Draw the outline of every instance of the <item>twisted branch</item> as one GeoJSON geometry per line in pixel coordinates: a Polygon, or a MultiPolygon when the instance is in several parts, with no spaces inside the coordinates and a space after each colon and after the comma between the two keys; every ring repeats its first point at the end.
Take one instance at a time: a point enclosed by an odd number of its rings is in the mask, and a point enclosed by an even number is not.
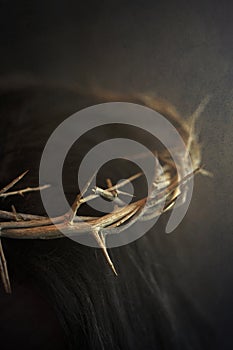
{"type": "MultiPolygon", "coordinates": [[[[107,188],[96,187],[92,189],[92,193],[85,196],[90,186],[95,175],[89,180],[84,188],[76,197],[69,211],[63,215],[52,218],[30,214],[18,213],[13,206],[11,212],[0,210],[0,275],[5,291],[10,294],[11,289],[6,260],[4,254],[1,242],[1,238],[31,239],[52,239],[64,237],[62,232],[66,232],[66,235],[71,237],[76,234],[84,234],[91,233],[101,249],[108,263],[116,276],[117,272],[106,248],[106,239],[107,235],[112,233],[116,234],[125,230],[132,225],[138,220],[149,220],[171,209],[180,195],[184,201],[187,190],[186,184],[193,175],[199,172],[205,175],[210,174],[200,166],[200,151],[194,130],[194,121],[200,112],[197,108],[197,114],[194,113],[193,122],[190,127],[184,123],[180,121],[180,127],[186,137],[185,142],[187,147],[187,151],[185,157],[180,159],[179,170],[171,157],[168,151],[161,152],[158,157],[158,165],[162,164],[163,172],[158,172],[159,166],[155,170],[152,187],[146,198],[138,199],[122,207],[125,203],[118,197],[121,195],[129,195],[128,193],[118,190],[127,184],[132,182],[142,176],[142,173],[138,173],[113,186],[111,179],[106,179],[107,188]],[[112,212],[101,217],[83,216],[79,216],[77,213],[81,205],[97,198],[100,197],[113,201],[115,206],[112,212]],[[189,167],[188,158],[191,154],[193,170],[189,167]],[[184,174],[178,179],[178,173],[184,174]],[[160,207],[164,203],[163,209],[160,207]]],[[[50,186],[48,184],[41,187],[28,187],[17,191],[7,192],[26,175],[28,171],[26,171],[13,180],[0,191],[0,197],[4,198],[10,196],[23,195],[24,193],[45,190],[50,186]]],[[[135,157],[144,157],[148,154],[142,154],[135,157]]]]}

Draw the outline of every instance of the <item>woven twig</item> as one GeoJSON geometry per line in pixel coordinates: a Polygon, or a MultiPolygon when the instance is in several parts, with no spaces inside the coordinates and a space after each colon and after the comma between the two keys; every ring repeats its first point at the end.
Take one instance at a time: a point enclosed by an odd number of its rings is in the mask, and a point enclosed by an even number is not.
{"type": "MultiPolygon", "coordinates": [[[[156,154],[159,165],[155,170],[152,187],[146,198],[136,199],[127,205],[121,208],[123,202],[118,195],[129,195],[120,189],[129,183],[134,181],[143,174],[139,173],[115,185],[112,184],[111,179],[106,179],[107,188],[96,187],[92,189],[92,193],[86,196],[85,195],[91,185],[92,179],[90,179],[83,190],[76,197],[69,212],[57,217],[51,219],[47,217],[30,214],[18,213],[13,206],[13,212],[3,211],[0,210],[0,237],[20,239],[51,239],[64,237],[62,231],[68,235],[92,233],[96,241],[106,257],[108,263],[115,274],[117,273],[113,263],[111,260],[106,247],[105,240],[107,234],[122,232],[138,220],[149,220],[172,208],[175,203],[177,198],[181,196],[184,202],[187,189],[186,185],[191,176],[199,172],[207,174],[202,168],[200,164],[200,151],[196,137],[194,127],[194,122],[197,116],[204,109],[199,106],[197,112],[195,112],[190,126],[186,124],[182,121],[178,121],[181,130],[186,137],[185,141],[187,148],[187,153],[184,158],[180,159],[179,164],[175,164],[168,151],[166,150],[159,154],[156,154]],[[79,216],[77,213],[81,205],[100,196],[113,201],[115,206],[112,212],[101,217],[79,216]],[[189,167],[188,158],[191,155],[192,163],[192,168],[189,167]],[[161,210],[161,202],[166,203],[161,210]],[[162,167],[163,172],[158,171],[162,167]],[[178,173],[182,175],[179,179],[178,173]]],[[[11,188],[25,176],[27,172],[24,172],[1,190],[0,191],[0,197],[22,195],[27,192],[45,190],[50,186],[48,184],[41,187],[31,187],[11,192],[7,192],[11,188]]],[[[8,274],[6,261],[0,240],[0,270],[1,278],[4,288],[7,293],[11,292],[10,282],[8,274]]],[[[146,156],[144,155],[137,155],[140,157],[146,156]]],[[[206,100],[202,103],[206,104],[206,100]]]]}

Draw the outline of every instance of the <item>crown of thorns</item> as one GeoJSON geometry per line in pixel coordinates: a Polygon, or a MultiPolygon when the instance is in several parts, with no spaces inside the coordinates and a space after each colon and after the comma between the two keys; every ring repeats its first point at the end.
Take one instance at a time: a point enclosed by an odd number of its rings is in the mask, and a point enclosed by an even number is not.
{"type": "MultiPolygon", "coordinates": [[[[85,195],[90,187],[93,178],[88,181],[85,187],[76,197],[69,211],[63,215],[57,217],[52,220],[48,217],[21,213],[16,211],[15,207],[12,204],[12,212],[0,210],[0,275],[4,288],[7,293],[11,293],[11,286],[5,257],[1,241],[1,237],[19,239],[50,239],[59,238],[64,236],[61,230],[65,229],[68,235],[81,232],[83,231],[83,223],[88,223],[89,230],[102,250],[107,261],[113,272],[117,275],[114,265],[108,253],[105,241],[105,231],[110,233],[113,229],[115,233],[124,231],[138,220],[142,220],[146,221],[158,216],[172,208],[178,197],[182,197],[181,203],[185,200],[187,189],[187,183],[192,175],[198,173],[209,174],[201,165],[201,154],[194,126],[196,118],[202,111],[207,101],[203,101],[193,115],[189,122],[180,119],[176,120],[183,135],[186,146],[186,156],[181,158],[179,164],[175,164],[168,151],[164,150],[160,152],[155,151],[156,159],[160,166],[155,168],[152,186],[146,198],[138,199],[133,199],[130,204],[122,207],[124,203],[120,197],[122,195],[131,195],[121,190],[125,185],[134,181],[140,177],[143,173],[138,173],[113,186],[111,179],[106,179],[106,188],[96,187],[92,188],[92,194],[85,195]],[[86,203],[98,197],[102,197],[114,202],[115,206],[113,211],[100,217],[78,216],[78,210],[82,204],[86,203]],[[191,156],[192,164],[192,169],[188,164],[188,157],[191,156]],[[178,176],[177,167],[179,167],[179,174],[187,174],[180,178],[178,176]],[[161,202],[166,203],[161,210],[161,202]]],[[[5,198],[10,196],[23,195],[28,192],[47,190],[49,184],[39,187],[29,187],[13,191],[8,191],[26,175],[28,171],[27,170],[0,190],[0,198],[5,198]]],[[[137,155],[139,157],[146,155],[137,155]]]]}

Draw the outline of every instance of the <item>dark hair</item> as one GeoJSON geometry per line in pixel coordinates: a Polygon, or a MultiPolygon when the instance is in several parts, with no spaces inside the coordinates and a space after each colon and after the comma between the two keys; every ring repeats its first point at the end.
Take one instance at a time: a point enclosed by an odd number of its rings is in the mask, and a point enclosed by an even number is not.
{"type": "MultiPolygon", "coordinates": [[[[166,216],[161,218],[154,228],[136,242],[118,248],[110,249],[110,254],[118,272],[118,277],[114,276],[99,249],[91,248],[76,243],[66,238],[57,239],[49,241],[30,240],[3,240],[4,248],[13,285],[13,298],[18,286],[26,286],[31,292],[46,301],[46,307],[52,308],[64,332],[64,344],[62,344],[63,335],[59,338],[59,325],[53,335],[58,337],[62,347],[73,349],[186,349],[210,349],[214,343],[213,336],[209,323],[198,309],[194,301],[184,294],[167,263],[172,252],[172,248],[163,234],[166,216]]],[[[88,95],[69,89],[30,86],[26,88],[5,90],[1,91],[1,124],[5,126],[1,130],[1,174],[0,179],[3,185],[28,168],[30,172],[20,185],[38,185],[38,170],[41,153],[50,134],[58,124],[72,113],[82,108],[105,100],[104,97],[88,95]]],[[[13,203],[20,212],[29,212],[42,215],[43,209],[39,195],[35,193],[21,198],[10,198],[1,202],[1,206],[8,210],[13,203]]],[[[64,175],[64,183],[70,200],[76,194],[68,175],[64,175]]],[[[163,102],[159,101],[157,105],[163,113],[176,113],[163,102]]],[[[40,337],[40,323],[35,338],[40,337]]],[[[140,103],[139,98],[135,97],[130,100],[140,103]]],[[[67,160],[67,168],[71,167],[72,161],[67,160]]],[[[52,322],[56,323],[52,316],[48,316],[52,322]]],[[[109,101],[117,98],[107,96],[109,101]]],[[[4,319],[0,324],[7,324],[4,319]]],[[[126,172],[128,166],[123,164],[126,172]]],[[[24,345],[27,347],[27,338],[24,345]]],[[[114,171],[112,177],[116,176],[114,171]]]]}

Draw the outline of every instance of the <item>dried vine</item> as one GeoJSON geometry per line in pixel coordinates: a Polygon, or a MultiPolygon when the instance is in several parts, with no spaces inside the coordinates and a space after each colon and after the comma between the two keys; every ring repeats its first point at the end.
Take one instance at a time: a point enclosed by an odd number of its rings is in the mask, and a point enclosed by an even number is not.
{"type": "MultiPolygon", "coordinates": [[[[90,179],[83,190],[76,197],[71,207],[70,211],[52,219],[47,217],[30,214],[18,213],[12,205],[12,212],[0,210],[0,272],[1,278],[4,288],[7,293],[11,293],[11,289],[6,260],[4,254],[1,242],[1,237],[19,239],[50,239],[59,238],[64,236],[61,230],[65,230],[67,235],[92,233],[114,273],[117,274],[114,266],[108,253],[105,242],[106,235],[111,233],[114,229],[114,233],[123,231],[138,220],[149,220],[172,208],[177,198],[182,197],[184,202],[187,189],[187,183],[192,175],[198,173],[208,174],[202,168],[200,162],[201,157],[199,147],[194,130],[194,122],[203,109],[206,102],[205,100],[198,108],[193,117],[191,124],[186,124],[182,121],[179,121],[180,127],[186,136],[185,140],[187,152],[184,158],[181,158],[179,164],[175,164],[168,151],[164,151],[160,154],[156,154],[160,167],[157,166],[154,173],[153,184],[147,197],[133,201],[128,205],[121,207],[124,202],[118,197],[121,195],[130,195],[120,189],[129,183],[134,181],[143,174],[139,173],[115,185],[112,184],[111,179],[106,179],[107,188],[94,187],[91,194],[84,196],[90,188],[92,179],[90,179]],[[115,207],[112,212],[101,217],[79,216],[77,213],[81,205],[100,196],[115,202],[115,207]],[[190,154],[192,161],[192,168],[189,167],[188,158],[190,154]],[[183,176],[179,179],[177,169],[183,176]],[[166,203],[161,210],[161,202],[166,203]],[[164,171],[157,171],[162,168],[164,171]]],[[[28,187],[20,190],[9,192],[10,189],[24,177],[28,173],[26,171],[0,190],[0,198],[18,195],[23,195],[24,193],[42,190],[46,190],[50,185],[45,185],[41,187],[28,187]]]]}

